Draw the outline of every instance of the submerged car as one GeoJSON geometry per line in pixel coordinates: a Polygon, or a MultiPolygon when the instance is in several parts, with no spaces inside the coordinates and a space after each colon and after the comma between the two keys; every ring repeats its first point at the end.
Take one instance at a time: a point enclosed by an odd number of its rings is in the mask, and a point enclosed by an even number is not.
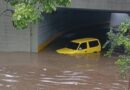
{"type": "Polygon", "coordinates": [[[56,50],[57,53],[64,54],[81,54],[92,53],[96,53],[101,51],[101,45],[99,40],[95,38],[82,38],[80,39],[72,40],[66,47],[56,50]]]}

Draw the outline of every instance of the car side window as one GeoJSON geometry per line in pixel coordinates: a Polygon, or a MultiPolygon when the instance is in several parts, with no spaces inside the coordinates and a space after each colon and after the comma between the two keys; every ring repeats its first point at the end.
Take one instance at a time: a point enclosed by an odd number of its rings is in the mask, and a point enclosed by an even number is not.
{"type": "Polygon", "coordinates": [[[87,47],[87,43],[84,43],[80,44],[79,50],[86,49],[87,47]]]}
{"type": "Polygon", "coordinates": [[[89,44],[90,48],[93,47],[95,47],[99,45],[98,41],[90,41],[89,44]]]}

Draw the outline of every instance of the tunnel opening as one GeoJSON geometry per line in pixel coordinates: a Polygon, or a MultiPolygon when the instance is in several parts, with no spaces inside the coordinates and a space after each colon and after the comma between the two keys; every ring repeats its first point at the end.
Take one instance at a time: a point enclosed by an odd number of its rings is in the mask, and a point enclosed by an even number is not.
{"type": "MultiPolygon", "coordinates": [[[[129,12],[117,11],[112,11],[94,10],[77,9],[67,8],[58,8],[56,12],[54,12],[51,14],[44,14],[44,19],[43,23],[40,24],[40,28],[42,27],[44,28],[43,33],[39,32],[39,34],[42,34],[41,36],[44,37],[43,34],[45,35],[47,36],[47,40],[43,40],[39,39],[39,43],[44,41],[46,42],[47,41],[51,41],[47,44],[50,50],[56,50],[56,49],[64,47],[68,42],[72,40],[81,38],[90,37],[98,38],[100,40],[101,44],[102,47],[105,42],[106,42],[107,38],[107,33],[110,29],[111,15],[113,13],[127,13],[129,12]],[[48,39],[50,37],[52,38],[50,39],[48,39]],[[48,33],[46,34],[44,33],[48,33]],[[48,34],[48,37],[47,35],[48,34]]],[[[42,39],[46,39],[44,38],[42,38],[42,39]]]]}

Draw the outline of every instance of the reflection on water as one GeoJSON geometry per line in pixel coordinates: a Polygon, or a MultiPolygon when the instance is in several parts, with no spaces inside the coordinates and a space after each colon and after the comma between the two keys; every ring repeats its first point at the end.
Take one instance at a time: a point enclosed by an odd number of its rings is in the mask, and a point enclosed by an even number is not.
{"type": "Polygon", "coordinates": [[[101,54],[97,53],[85,55],[70,56],[57,54],[48,50],[47,51],[39,54],[19,53],[0,53],[0,90],[54,90],[52,89],[59,90],[127,90],[127,86],[128,82],[127,80],[123,80],[119,78],[119,74],[117,68],[114,64],[114,59],[115,61],[116,57],[110,58],[103,57],[101,54]]]}
{"type": "Polygon", "coordinates": [[[95,53],[91,54],[85,54],[81,55],[83,54],[77,55],[70,55],[77,58],[78,59],[82,59],[95,60],[95,61],[100,60],[100,57],[101,53],[95,53]]]}

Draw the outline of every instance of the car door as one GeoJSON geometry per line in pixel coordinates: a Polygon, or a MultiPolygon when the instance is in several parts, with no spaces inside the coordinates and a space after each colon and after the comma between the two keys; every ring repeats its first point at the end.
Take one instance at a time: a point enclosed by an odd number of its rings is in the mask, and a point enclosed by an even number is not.
{"type": "Polygon", "coordinates": [[[100,45],[98,41],[99,40],[95,40],[93,41],[89,41],[88,44],[89,44],[88,53],[93,53],[101,51],[100,50],[100,45]]]}
{"type": "Polygon", "coordinates": [[[81,43],[78,48],[77,51],[77,53],[82,54],[87,53],[87,43],[81,43]]]}

